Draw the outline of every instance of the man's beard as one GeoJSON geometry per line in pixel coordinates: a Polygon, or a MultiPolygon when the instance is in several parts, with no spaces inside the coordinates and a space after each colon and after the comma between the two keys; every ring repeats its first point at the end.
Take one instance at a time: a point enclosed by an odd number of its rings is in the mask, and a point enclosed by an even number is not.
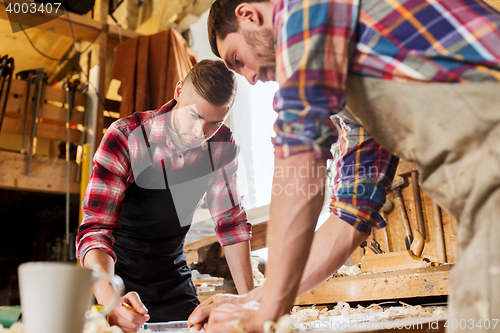
{"type": "MultiPolygon", "coordinates": [[[[184,132],[181,125],[179,120],[176,115],[177,114],[173,114],[173,120],[174,130],[178,137],[180,142],[183,146],[184,147],[179,147],[177,148],[186,149],[192,149],[197,147],[201,145],[204,140],[201,139],[193,142],[191,139],[193,139],[193,136],[189,134],[191,133],[184,132]]],[[[177,109],[176,112],[179,112],[179,109],[177,109]]]]}
{"type": "Polygon", "coordinates": [[[266,73],[271,72],[273,76],[272,79],[274,79],[276,68],[274,37],[273,31],[270,27],[260,32],[257,32],[245,30],[242,33],[244,37],[247,44],[255,51],[255,56],[263,63],[259,66],[258,75],[258,79],[262,81],[267,81],[266,77],[266,73]]]}

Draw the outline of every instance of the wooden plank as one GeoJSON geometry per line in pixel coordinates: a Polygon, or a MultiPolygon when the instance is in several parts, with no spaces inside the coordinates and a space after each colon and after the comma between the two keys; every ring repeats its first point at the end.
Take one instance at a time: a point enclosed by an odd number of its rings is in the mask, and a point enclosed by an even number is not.
{"type": "MultiPolygon", "coordinates": [[[[51,123],[65,127],[66,119],[66,109],[49,104],[45,104],[43,107],[43,111],[42,118],[44,122],[47,121],[51,123]]],[[[6,112],[5,117],[19,118],[23,120],[24,116],[25,100],[18,98],[9,98],[7,102],[6,112]]],[[[84,113],[76,110],[73,110],[71,117],[71,123],[76,124],[83,124],[84,120],[84,113]]],[[[30,107],[28,119],[31,119],[31,113],[32,111],[30,107]]],[[[0,105],[3,105],[3,99],[0,100],[0,105]]]]}
{"type": "MultiPolygon", "coordinates": [[[[66,128],[58,125],[56,125],[42,122],[38,124],[37,131],[37,137],[45,138],[53,140],[66,141],[66,128]]],[[[2,132],[22,134],[23,128],[23,123],[22,119],[11,118],[5,116],[4,121],[2,128],[2,132]]],[[[70,142],[77,144],[81,143],[80,142],[81,132],[75,129],[70,129],[70,142]]],[[[28,132],[29,134],[30,125],[28,124],[28,132]]]]}
{"type": "MultiPolygon", "coordinates": [[[[266,247],[267,221],[269,220],[269,205],[264,206],[248,210],[247,213],[248,220],[252,225],[252,238],[250,242],[252,251],[264,248],[266,247]]],[[[188,265],[198,260],[197,249],[201,247],[218,241],[217,236],[211,236],[185,245],[184,250],[186,254],[186,258],[188,265]]]]}
{"type": "MultiPolygon", "coordinates": [[[[252,251],[260,249],[265,247],[266,236],[267,226],[267,221],[261,221],[257,220],[255,225],[252,222],[252,238],[250,242],[251,248],[252,251]]],[[[217,242],[218,242],[217,236],[211,236],[185,245],[184,250],[186,254],[186,258],[188,266],[193,262],[196,262],[198,259],[198,255],[197,251],[200,247],[217,242]]]]}
{"type": "MultiPolygon", "coordinates": [[[[25,176],[26,155],[22,154],[4,151],[0,151],[0,165],[3,165],[0,169],[0,188],[15,190],[35,191],[51,193],[65,193],[66,189],[66,164],[65,160],[38,156],[34,155],[30,176],[25,176]]],[[[70,165],[70,193],[75,194],[80,193],[80,187],[79,183],[73,181],[77,168],[76,162],[72,161],[70,165]]]]}
{"type": "MultiPolygon", "coordinates": [[[[51,101],[55,102],[66,103],[66,92],[65,90],[49,86],[46,86],[44,99],[47,101],[51,101]]],[[[9,95],[19,95],[24,97],[26,93],[27,85],[27,81],[17,79],[13,79],[11,83],[10,91],[9,95]]],[[[75,92],[74,105],[76,106],[86,106],[87,95],[79,92],[75,92]]],[[[35,88],[36,87],[32,86],[30,93],[31,98],[34,98],[35,92],[35,88]]]]}
{"type": "Polygon", "coordinates": [[[451,266],[448,265],[428,268],[403,270],[379,273],[364,274],[353,277],[343,277],[331,278],[310,291],[302,295],[295,300],[295,305],[306,305],[336,303],[340,301],[350,302],[353,301],[368,301],[444,295],[448,295],[448,284],[451,266]]]}

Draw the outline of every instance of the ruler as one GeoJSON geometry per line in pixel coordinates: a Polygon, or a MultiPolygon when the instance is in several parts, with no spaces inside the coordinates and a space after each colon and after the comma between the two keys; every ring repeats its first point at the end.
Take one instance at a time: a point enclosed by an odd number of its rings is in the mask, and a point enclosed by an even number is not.
{"type": "Polygon", "coordinates": [[[186,331],[188,328],[188,322],[186,321],[171,321],[169,322],[150,323],[146,323],[142,326],[141,330],[149,329],[153,332],[163,332],[182,331],[186,331]]]}

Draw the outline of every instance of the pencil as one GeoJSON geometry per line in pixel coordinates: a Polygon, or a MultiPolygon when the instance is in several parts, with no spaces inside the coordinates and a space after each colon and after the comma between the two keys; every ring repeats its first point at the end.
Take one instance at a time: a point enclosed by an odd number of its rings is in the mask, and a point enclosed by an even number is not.
{"type": "MultiPolygon", "coordinates": [[[[206,303],[206,307],[207,306],[213,303],[213,302],[214,301],[210,300],[206,303]]],[[[194,324],[188,323],[188,329],[190,329],[193,325],[194,324]]]]}
{"type": "Polygon", "coordinates": [[[122,303],[121,305],[125,308],[132,311],[136,313],[138,313],[133,307],[126,303],[122,303]]]}

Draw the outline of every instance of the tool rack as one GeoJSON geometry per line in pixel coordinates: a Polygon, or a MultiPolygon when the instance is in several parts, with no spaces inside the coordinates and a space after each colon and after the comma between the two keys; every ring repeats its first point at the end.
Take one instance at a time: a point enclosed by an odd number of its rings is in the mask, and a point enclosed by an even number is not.
{"type": "MultiPolygon", "coordinates": [[[[71,37],[73,32],[76,41],[94,42],[92,49],[91,67],[98,66],[97,77],[92,85],[97,88],[98,98],[94,93],[93,102],[88,103],[87,96],[77,93],[75,100],[75,109],[71,120],[72,126],[70,137],[72,143],[82,144],[80,127],[83,123],[83,110],[87,109],[91,114],[90,119],[96,112],[95,120],[89,130],[96,135],[91,139],[95,148],[99,144],[105,129],[114,119],[105,116],[105,111],[114,111],[118,107],[113,105],[112,101],[105,100],[106,92],[106,74],[107,52],[120,44],[120,34],[122,40],[138,37],[139,33],[112,25],[108,25],[107,20],[109,0],[97,0],[94,9],[94,19],[84,15],[79,15],[71,12],[53,17],[46,13],[7,13],[6,8],[7,4],[4,0],[0,0],[0,20],[23,24],[26,29],[36,22],[47,22],[34,27],[42,34],[47,34],[48,38],[54,34],[71,37]],[[100,102],[99,98],[106,103],[106,107],[100,102]]],[[[26,155],[10,151],[0,150],[0,161],[3,167],[0,172],[0,187],[6,189],[60,193],[65,191],[65,172],[64,160],[34,155],[33,160],[33,172],[29,176],[25,176],[26,155]]],[[[60,141],[66,141],[66,112],[65,107],[66,97],[65,90],[47,86],[42,97],[44,105],[42,115],[37,124],[37,137],[60,141]]],[[[7,104],[5,116],[2,126],[1,133],[23,134],[24,104],[26,92],[26,81],[13,79],[7,104]]],[[[70,193],[80,193],[79,181],[74,181],[80,177],[71,177],[70,193]]],[[[76,164],[73,159],[71,166],[71,174],[77,173],[76,164]]],[[[18,32],[19,38],[23,40],[22,32],[18,32]]],[[[13,57],[16,62],[16,54],[9,54],[13,57]]],[[[14,38],[9,42],[16,43],[14,38]]]]}

